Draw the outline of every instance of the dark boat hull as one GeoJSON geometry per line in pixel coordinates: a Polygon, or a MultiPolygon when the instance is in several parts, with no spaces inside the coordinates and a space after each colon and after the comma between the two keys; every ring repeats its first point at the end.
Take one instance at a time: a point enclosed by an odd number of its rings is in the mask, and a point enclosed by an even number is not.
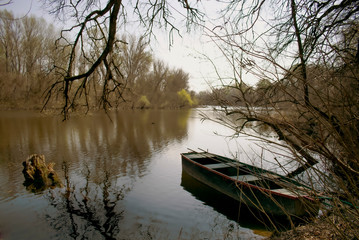
{"type": "Polygon", "coordinates": [[[204,165],[190,159],[186,155],[182,154],[182,165],[183,171],[185,171],[191,176],[199,181],[224,194],[245,204],[250,207],[253,207],[262,212],[277,216],[295,216],[300,217],[312,214],[318,212],[318,203],[314,200],[307,197],[290,196],[283,194],[276,193],[267,189],[240,181],[234,179],[224,174],[208,168],[204,165]]]}

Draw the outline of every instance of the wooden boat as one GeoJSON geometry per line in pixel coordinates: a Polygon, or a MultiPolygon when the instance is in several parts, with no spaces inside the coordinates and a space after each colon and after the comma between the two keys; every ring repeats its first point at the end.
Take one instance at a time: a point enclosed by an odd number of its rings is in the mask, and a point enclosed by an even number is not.
{"type": "Polygon", "coordinates": [[[293,216],[300,217],[308,215],[318,214],[319,203],[315,198],[311,188],[292,179],[285,177],[273,172],[218,155],[206,152],[190,152],[181,154],[182,160],[182,169],[191,176],[203,183],[220,192],[262,212],[276,216],[293,216]]]}

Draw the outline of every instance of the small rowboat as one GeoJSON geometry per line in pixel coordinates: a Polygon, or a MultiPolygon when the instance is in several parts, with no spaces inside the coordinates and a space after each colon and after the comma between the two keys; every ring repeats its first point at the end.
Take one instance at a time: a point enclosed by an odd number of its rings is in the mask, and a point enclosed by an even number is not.
{"type": "Polygon", "coordinates": [[[260,211],[276,216],[293,216],[300,217],[308,215],[318,214],[319,202],[315,198],[311,188],[292,179],[264,169],[240,162],[229,158],[206,152],[190,152],[181,154],[182,160],[182,169],[197,180],[226,195],[260,211]]]}

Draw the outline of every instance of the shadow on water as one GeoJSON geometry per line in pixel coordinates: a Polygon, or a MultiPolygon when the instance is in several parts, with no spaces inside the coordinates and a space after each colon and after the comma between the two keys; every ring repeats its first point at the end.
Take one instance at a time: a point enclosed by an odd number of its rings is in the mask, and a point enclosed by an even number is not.
{"type": "Polygon", "coordinates": [[[187,191],[192,194],[195,198],[199,200],[205,204],[212,207],[216,211],[222,214],[231,220],[238,222],[242,227],[251,229],[255,231],[268,231],[273,232],[276,228],[281,231],[290,229],[290,224],[288,220],[281,218],[272,218],[269,221],[268,217],[261,213],[256,209],[250,208],[236,200],[231,198],[204,184],[194,178],[184,171],[182,171],[181,186],[187,191]],[[273,225],[274,222],[275,228],[273,225]]]}

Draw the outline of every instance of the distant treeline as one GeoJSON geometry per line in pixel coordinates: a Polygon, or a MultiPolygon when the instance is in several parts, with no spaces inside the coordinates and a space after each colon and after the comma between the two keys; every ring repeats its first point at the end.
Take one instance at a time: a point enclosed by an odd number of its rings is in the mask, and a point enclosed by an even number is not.
{"type": "Polygon", "coordinates": [[[54,64],[62,60],[61,52],[57,51],[54,44],[56,37],[58,33],[53,26],[46,23],[44,19],[32,17],[26,17],[14,20],[14,15],[3,9],[0,13],[0,102],[3,107],[16,107],[29,108],[41,105],[41,95],[49,84],[54,78],[52,71],[54,64]]]}
{"type": "MultiPolygon", "coordinates": [[[[3,108],[41,108],[45,101],[49,89],[63,74],[59,69],[65,69],[69,54],[66,43],[62,41],[60,31],[43,19],[33,16],[28,16],[18,19],[10,12],[1,9],[0,14],[0,103],[3,108]]],[[[116,44],[114,53],[111,57],[119,63],[118,76],[124,90],[113,107],[156,108],[175,108],[195,106],[198,102],[194,92],[189,90],[189,74],[180,69],[171,68],[164,62],[154,58],[149,49],[148,43],[141,37],[131,36],[122,36],[121,41],[116,44]]],[[[105,91],[101,67],[86,81],[91,81],[90,89],[84,89],[86,102],[79,102],[79,108],[82,104],[93,108],[101,108],[101,103],[105,101],[109,102],[115,99],[101,99],[101,91],[105,91]]],[[[48,108],[62,107],[63,97],[59,90],[57,96],[52,96],[47,104],[48,108]]],[[[90,54],[94,56],[99,54],[92,45],[89,49],[90,54]]],[[[85,61],[83,65],[77,68],[87,68],[85,61]]],[[[78,89],[74,82],[73,89],[78,89]]],[[[91,30],[96,34],[96,28],[91,30]]]]}
{"type": "MultiPolygon", "coordinates": [[[[244,105],[243,97],[238,96],[245,96],[246,101],[259,106],[264,104],[279,95],[269,90],[281,83],[286,89],[291,87],[284,81],[275,84],[266,79],[260,80],[256,86],[249,86],[241,82],[242,86],[224,86],[197,93],[188,89],[189,74],[180,69],[170,68],[164,61],[156,59],[149,50],[149,45],[143,38],[134,36],[122,36],[121,41],[116,44],[112,59],[118,62],[118,77],[124,91],[112,99],[102,99],[102,91],[109,90],[104,88],[104,78],[105,70],[101,67],[87,81],[91,82],[88,89],[84,89],[84,94],[87,94],[86,98],[78,103],[79,107],[88,105],[92,108],[101,108],[101,102],[114,102],[113,107],[124,108],[174,108],[191,107],[201,105],[230,105],[239,106],[244,105]]],[[[28,16],[18,19],[10,12],[1,9],[0,14],[0,108],[20,108],[24,109],[42,108],[46,100],[46,95],[51,87],[59,78],[63,78],[63,73],[58,69],[66,69],[69,53],[65,42],[62,42],[60,30],[56,29],[52,24],[48,24],[44,19],[33,16],[28,16]]],[[[47,104],[47,108],[61,108],[63,101],[62,92],[60,88],[56,96],[52,96],[47,104]]],[[[95,45],[89,44],[89,54],[95,56],[99,54],[95,45]]],[[[87,60],[79,68],[87,69],[87,60]]],[[[77,90],[80,83],[74,83],[72,88],[77,90]]],[[[96,29],[91,29],[93,36],[97,34],[96,29]]]]}

